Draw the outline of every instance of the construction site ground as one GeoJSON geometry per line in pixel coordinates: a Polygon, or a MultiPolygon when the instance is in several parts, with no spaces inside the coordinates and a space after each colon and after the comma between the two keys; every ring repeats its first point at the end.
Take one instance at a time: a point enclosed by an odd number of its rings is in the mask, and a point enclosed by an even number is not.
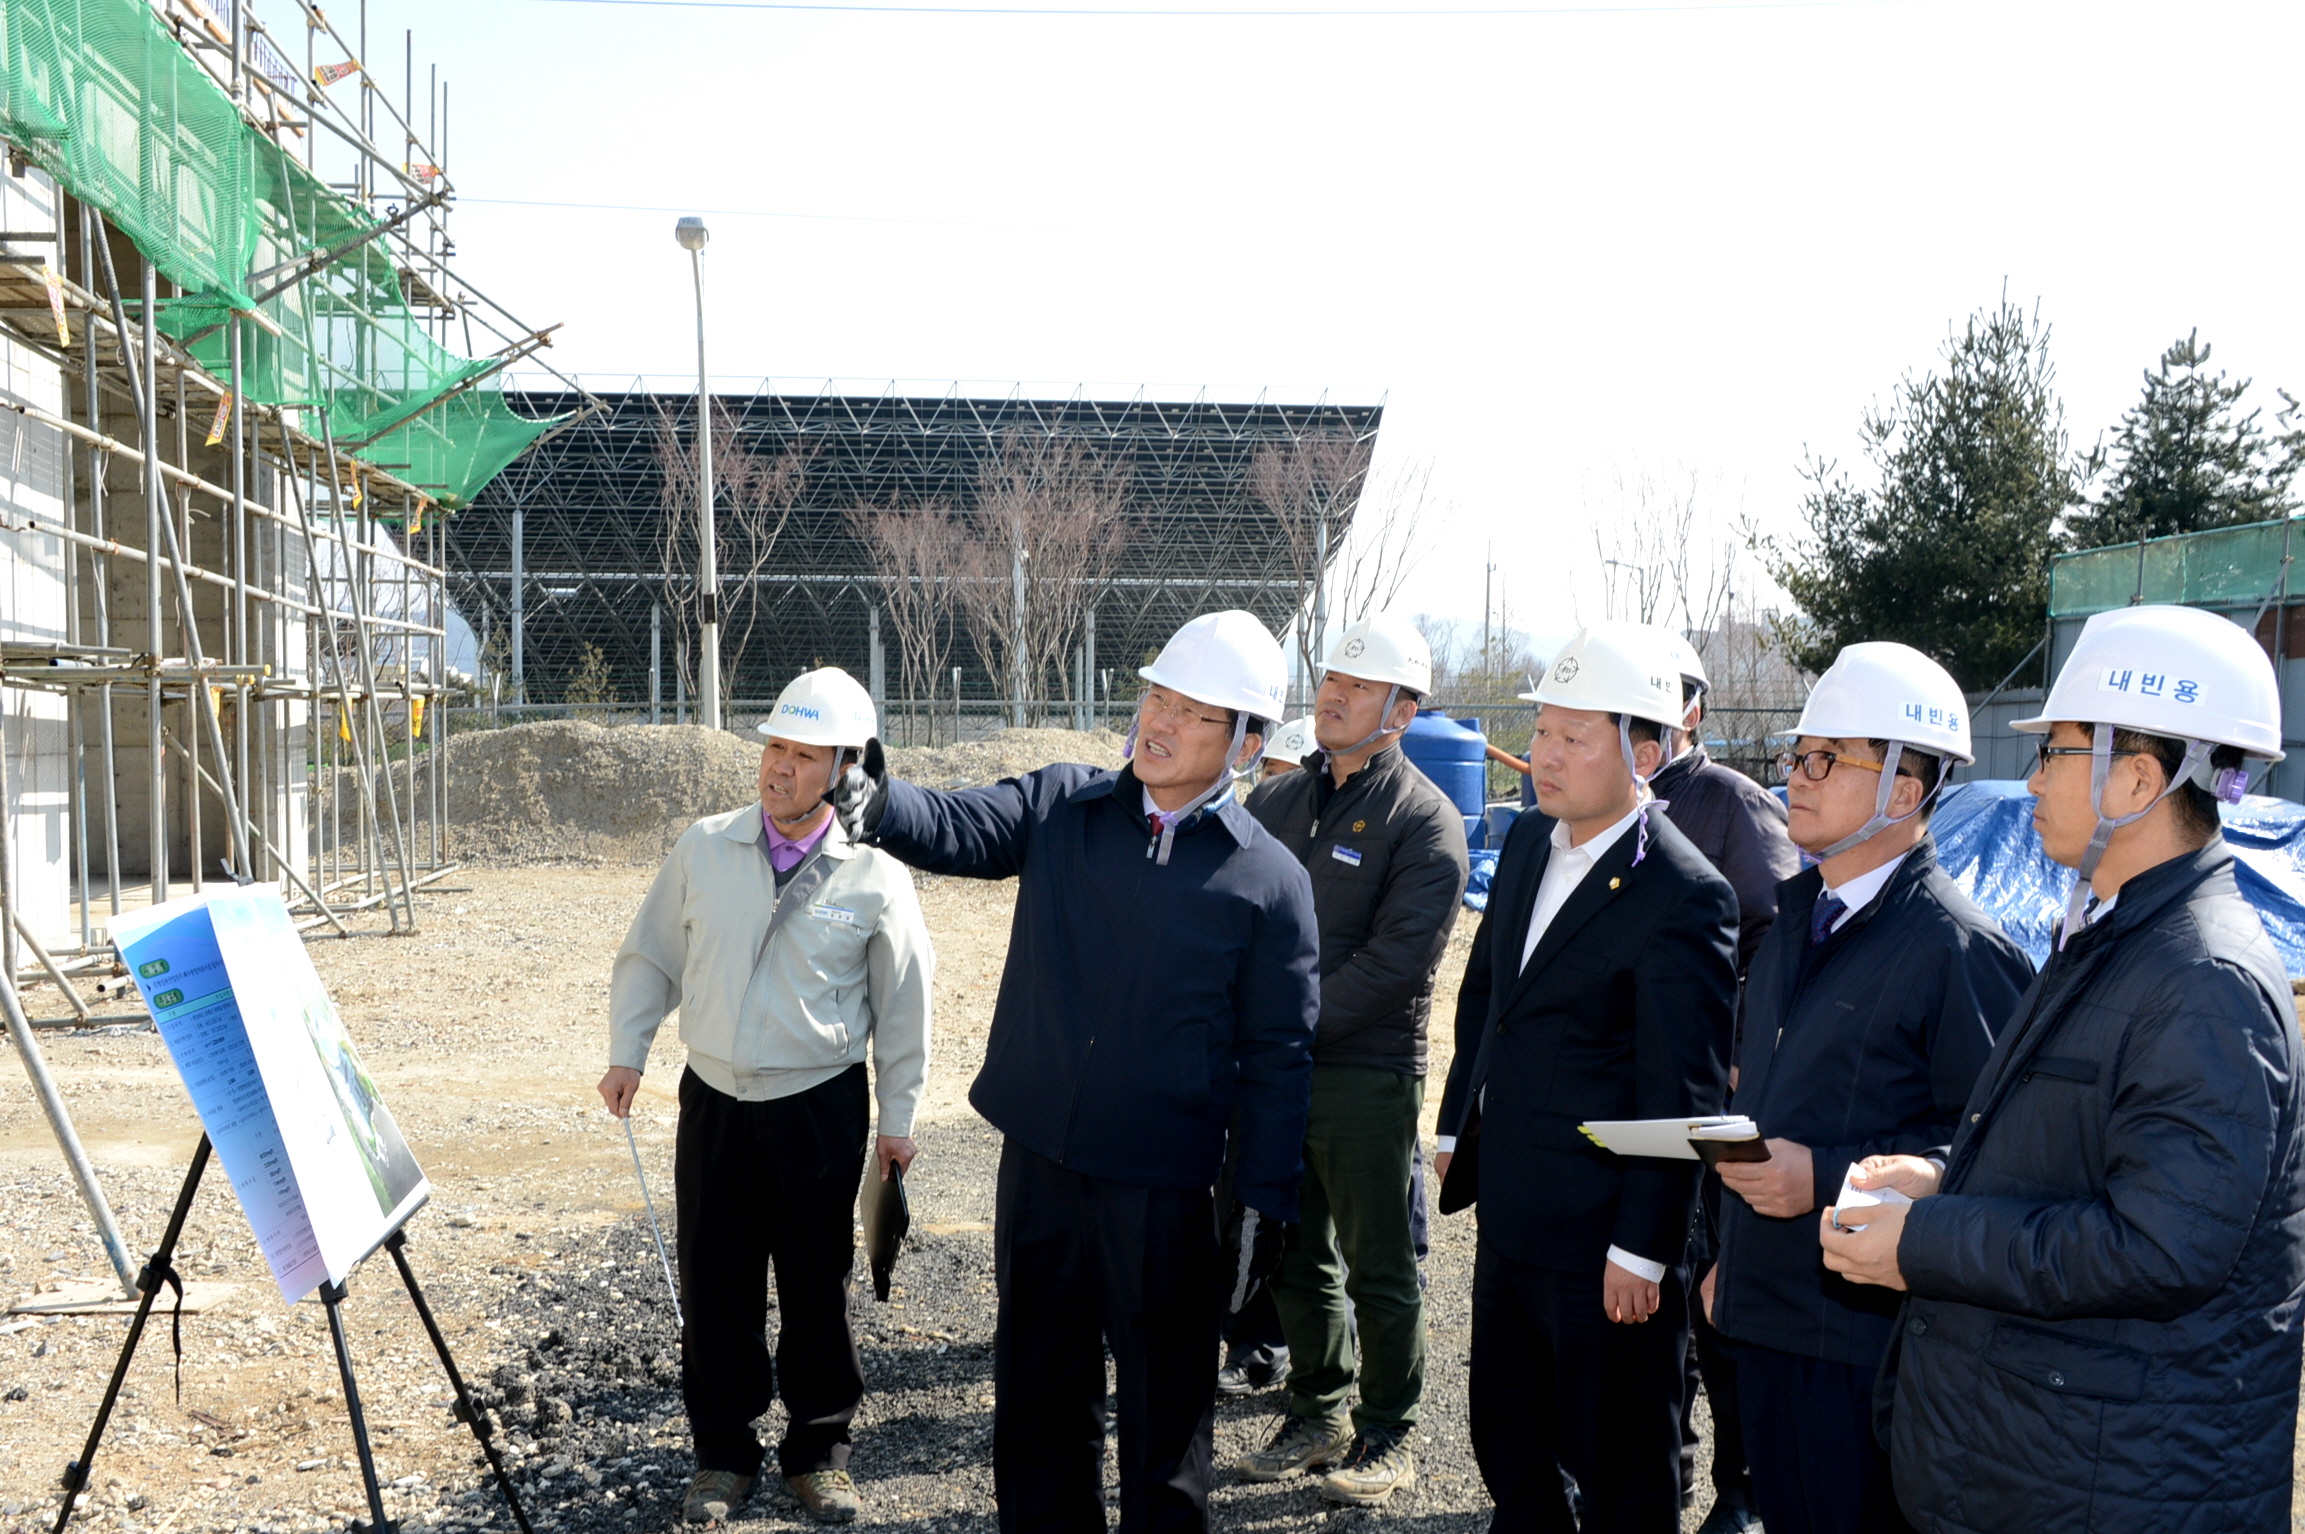
{"type": "MultiPolygon", "coordinates": [[[[677,1384],[677,1334],[623,1132],[599,1105],[610,960],[653,869],[630,862],[468,868],[417,898],[418,931],[389,937],[381,912],[365,913],[350,940],[316,936],[309,948],[435,1189],[409,1228],[409,1254],[468,1377],[484,1392],[537,1528],[623,1534],[676,1527],[689,1458],[677,1384]]],[[[921,876],[922,902],[937,946],[936,1040],[912,1186],[915,1232],[886,1305],[861,1281],[853,1306],[869,1387],[853,1433],[864,1525],[990,1530],[995,1516],[991,1479],[993,1134],[966,1104],[1005,956],[1014,885],[921,876]]],[[[365,1513],[323,1309],[281,1302],[223,1177],[212,1171],[192,1212],[178,1266],[187,1279],[231,1284],[228,1296],[182,1322],[181,1401],[165,1316],[147,1331],[78,1524],[124,1534],[318,1534],[365,1513]]],[[[344,1312],[393,1517],[408,1529],[510,1529],[410,1305],[381,1255],[356,1274],[344,1312]]],[[[1252,1486],[1220,1469],[1213,1518],[1223,1528],[1303,1530],[1331,1521],[1473,1534],[1489,1517],[1464,1419],[1473,1221],[1436,1218],[1428,1267],[1430,1352],[1417,1486],[1374,1513],[1326,1507],[1308,1479],[1252,1486]]],[[[138,1259],[157,1241],[200,1131],[160,1041],[148,1028],[45,1034],[45,1051],[138,1259]]],[[[0,1532],[48,1526],[63,1465],[79,1452],[127,1321],[0,1317],[0,1532]]],[[[109,1276],[91,1223],[14,1059],[0,1066],[0,1296],[109,1276]]],[[[633,1122],[661,1212],[668,1221],[679,1041],[669,1022],[659,1037],[633,1122]]],[[[1219,1404],[1219,1467],[1270,1433],[1282,1401],[1272,1392],[1219,1404]]],[[[738,1521],[789,1528],[806,1519],[767,1481],[738,1521]]],[[[1435,1017],[1448,1018],[1474,924],[1466,912],[1442,971],[1435,1017]]],[[[1451,1056],[1445,1026],[1433,1037],[1436,1080],[1451,1056]]],[[[33,990],[37,1011],[61,1013],[54,991],[33,990]]],[[[1710,1499],[1705,1489],[1685,1521],[1693,1529],[1710,1499]]],[[[773,1443],[782,1408],[762,1424],[773,1443]]]]}

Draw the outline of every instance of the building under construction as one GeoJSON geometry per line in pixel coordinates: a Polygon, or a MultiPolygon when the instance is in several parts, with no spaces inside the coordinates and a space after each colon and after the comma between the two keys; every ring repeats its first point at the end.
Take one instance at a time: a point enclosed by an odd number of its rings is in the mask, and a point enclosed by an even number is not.
{"type": "MultiPolygon", "coordinates": [[[[726,686],[737,714],[764,705],[797,670],[832,663],[872,678],[875,695],[911,710],[962,697],[979,706],[1019,699],[1101,702],[1103,672],[1123,679],[1188,617],[1220,607],[1246,608],[1280,633],[1304,611],[1318,556],[1345,538],[1381,417],[1382,405],[1043,397],[848,390],[771,390],[715,398],[720,605],[726,686]],[[1078,577],[1092,584],[1065,665],[1026,679],[985,649],[958,601],[934,615],[937,674],[927,695],[912,698],[892,658],[891,585],[930,579],[1004,587],[1027,571],[998,556],[991,571],[893,572],[860,529],[860,513],[926,510],[982,534],[1016,484],[1015,461],[1072,449],[1110,495],[1114,535],[1107,560],[1078,577]],[[1306,465],[1330,467],[1336,484],[1324,487],[1306,465]]],[[[521,414],[572,422],[518,460],[447,525],[446,558],[451,598],[479,635],[495,706],[573,707],[647,706],[675,718],[697,675],[689,655],[697,569],[693,527],[684,539],[679,514],[694,493],[683,458],[696,432],[695,394],[628,389],[591,395],[511,394],[521,414]]]]}
{"type": "Polygon", "coordinates": [[[0,460],[0,938],[10,975],[107,961],[105,926],[119,910],[227,876],[277,881],[308,925],[377,904],[412,922],[409,889],[450,865],[431,747],[450,691],[442,521],[555,424],[511,406],[491,379],[546,341],[461,280],[450,261],[445,91],[418,75],[411,45],[347,33],[308,0],[283,0],[264,18],[240,0],[7,0],[0,26],[0,460]]]}

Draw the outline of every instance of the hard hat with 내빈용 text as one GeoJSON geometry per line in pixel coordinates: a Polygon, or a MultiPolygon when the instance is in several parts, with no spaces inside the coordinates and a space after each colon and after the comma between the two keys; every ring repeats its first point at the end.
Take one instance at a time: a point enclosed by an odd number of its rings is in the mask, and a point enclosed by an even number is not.
{"type": "Polygon", "coordinates": [[[1796,727],[1784,738],[1871,739],[1891,740],[1966,764],[1974,762],[1967,702],[1957,682],[1943,667],[1916,649],[1898,642],[1859,642],[1843,648],[1812,689],[1796,727]]]}
{"type": "Polygon", "coordinates": [[[1679,729],[1685,712],[1678,658],[1669,633],[1652,625],[1606,620],[1586,625],[1554,660],[1534,689],[1534,701],[1541,705],[1624,715],[1679,729]]]}
{"type": "Polygon", "coordinates": [[[1287,660],[1277,640],[1253,614],[1238,609],[1194,617],[1172,636],[1152,664],[1138,669],[1139,678],[1210,706],[1224,708],[1269,721],[1282,716],[1287,688],[1287,660]]]}
{"type": "Polygon", "coordinates": [[[768,718],[755,727],[758,733],[810,745],[860,748],[877,734],[877,712],[868,691],[848,673],[834,666],[805,672],[783,688],[768,718]]]}
{"type": "Polygon", "coordinates": [[[1304,716],[1287,722],[1275,730],[1265,752],[1267,761],[1282,760],[1295,764],[1318,748],[1312,716],[1304,716]]]}
{"type": "Polygon", "coordinates": [[[2053,684],[2039,716],[2011,722],[2014,730],[2043,734],[2058,722],[2108,725],[2170,738],[2236,747],[2249,757],[2273,763],[2283,759],[2280,700],[2272,664],[2255,638],[2236,623],[2200,608],[2148,604],[2090,616],[2053,684]]]}
{"type": "Polygon", "coordinates": [[[1432,664],[1429,643],[1409,620],[1382,612],[1344,628],[1321,661],[1322,670],[1370,682],[1406,687],[1421,695],[1431,691],[1432,664]]]}

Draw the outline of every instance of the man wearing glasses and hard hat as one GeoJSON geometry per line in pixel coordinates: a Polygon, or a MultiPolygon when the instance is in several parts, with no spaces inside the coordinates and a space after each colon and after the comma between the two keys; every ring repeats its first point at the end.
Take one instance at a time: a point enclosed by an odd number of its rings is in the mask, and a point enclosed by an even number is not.
{"type": "Polygon", "coordinates": [[[1903,1155],[1871,1159],[1859,1185],[1897,1189],[1914,1202],[1823,1213],[1816,1224],[1827,1267],[1853,1281],[1908,1292],[1884,1372],[1893,1480],[1904,1514],[1922,1529],[2044,1534],[2050,1530],[2271,1531],[2290,1528],[2305,1274],[2305,1057],[2284,965],[2240,890],[2217,808],[2244,795],[2248,762],[2282,758],[2281,699],[2267,654],[2243,627],[2200,609],[2142,605],[2089,618],[2038,716],[2015,727],[2043,734],[2034,817],[2046,855],[2078,872],[2054,952],[2005,1027],[1967,1103],[1945,1164],[1903,1155]]]}
{"type": "Polygon", "coordinates": [[[842,670],[806,672],[783,691],[767,723],[755,804],[689,826],[654,881],[615,958],[611,983],[611,1065],[598,1087],[612,1114],[628,1116],[660,1021],[677,1006],[688,1063],[680,1083],[675,1176],[682,1313],[682,1387],[698,1464],[683,1510],[690,1522],[726,1521],[744,1504],[765,1456],[751,1425],[781,1395],[788,1425],[777,1455],[787,1489],[818,1522],[849,1522],[861,1509],[849,1467],[849,1429],[865,1385],[847,1309],[855,1208],[866,1141],[874,1139],[873,1175],[908,1166],[928,1060],[933,953],[909,873],[895,858],[854,844],[826,798],[841,769],[876,733],[876,711],[864,688],[842,670]],[[780,1325],[773,1362],[765,1335],[765,1297],[773,1263],[780,1325]],[[876,1139],[864,1059],[869,1049],[879,1110],[876,1139]]]}
{"type": "Polygon", "coordinates": [[[1233,610],[1192,619],[1139,674],[1147,684],[1131,734],[1129,764],[1117,772],[1061,764],[985,787],[938,793],[889,777],[877,742],[840,785],[839,815],[865,841],[934,873],[1019,880],[1008,957],[972,1105],[1004,1136],[996,1194],[995,1485],[1003,1534],[1105,1529],[1106,1347],[1117,1377],[1119,1515],[1123,1528],[1192,1531],[1207,1527],[1220,1314],[1239,1311],[1280,1261],[1283,1223],[1296,1220],[1318,990],[1315,912],[1306,871],[1234,798],[1237,779],[1254,769],[1286,694],[1286,662],[1278,643],[1252,614],[1233,610]],[[1231,1131],[1235,1149],[1224,1241],[1212,1196],[1231,1131]]]}
{"type": "Polygon", "coordinates": [[[1953,763],[1972,761],[1967,700],[1945,669],[1907,645],[1874,642],[1845,647],[1809,694],[1785,763],[1792,838],[1819,863],[1781,883],[1772,904],[1779,915],[1756,954],[1741,997],[1734,1109],[1758,1123],[1768,1160],[1722,1163],[1721,1255],[1703,1284],[1711,1322],[1732,1351],[1735,1395],[1713,1404],[1740,1427],[1761,1519],[1771,1534],[1890,1534],[1908,1527],[1896,1510],[1886,1455],[1873,1437],[1872,1389],[1898,1308],[1889,1291],[1853,1285],[1821,1268],[1814,1240],[1814,1212],[1833,1203],[1851,1166],[1880,1153],[1942,1154],[1993,1041],[2033,975],[2029,960],[1941,869],[1926,824],[1953,763]]]}

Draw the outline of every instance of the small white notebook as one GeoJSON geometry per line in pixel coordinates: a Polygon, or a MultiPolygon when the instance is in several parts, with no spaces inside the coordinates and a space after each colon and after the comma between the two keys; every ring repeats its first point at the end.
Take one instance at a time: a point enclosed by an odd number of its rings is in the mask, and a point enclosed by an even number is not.
{"type": "Polygon", "coordinates": [[[1851,1211],[1877,1206],[1908,1205],[1914,1201],[1908,1196],[1892,1188],[1883,1188],[1867,1190],[1855,1188],[1850,1180],[1855,1168],[1851,1167],[1850,1174],[1846,1174],[1835,1204],[1835,1224],[1842,1229],[1852,1231],[1865,1229],[1864,1223],[1852,1223],[1847,1217],[1851,1211]]]}

